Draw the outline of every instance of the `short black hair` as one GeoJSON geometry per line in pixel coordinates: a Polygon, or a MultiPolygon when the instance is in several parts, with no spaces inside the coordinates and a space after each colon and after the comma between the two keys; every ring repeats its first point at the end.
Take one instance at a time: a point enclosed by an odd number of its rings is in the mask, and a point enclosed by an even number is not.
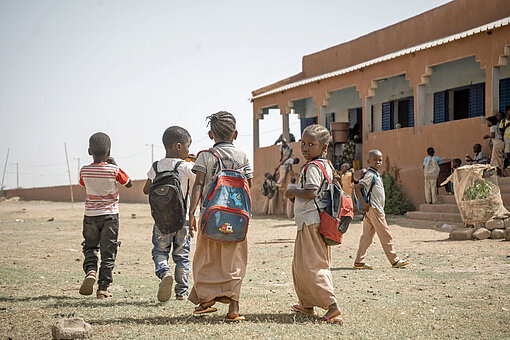
{"type": "Polygon", "coordinates": [[[457,158],[456,158],[452,160],[452,165],[456,165],[458,168],[462,163],[461,159],[457,158]]]}
{"type": "Polygon", "coordinates": [[[427,153],[429,156],[433,156],[435,153],[435,151],[433,147],[429,147],[428,149],[427,147],[427,153]]]}
{"type": "Polygon", "coordinates": [[[482,147],[481,144],[477,143],[478,144],[474,144],[473,149],[476,148],[480,149],[481,151],[482,147]]]}
{"type": "Polygon", "coordinates": [[[101,156],[106,155],[110,151],[111,145],[111,141],[110,137],[106,134],[102,132],[97,132],[92,135],[89,139],[89,147],[90,153],[94,156],[101,156]]]}
{"type": "Polygon", "coordinates": [[[498,122],[498,120],[496,116],[491,116],[487,118],[487,122],[488,120],[492,125],[496,125],[498,122]]]}
{"type": "Polygon", "coordinates": [[[172,126],[168,128],[167,128],[164,133],[162,138],[163,146],[164,144],[166,150],[170,148],[174,145],[178,143],[184,143],[189,142],[191,141],[191,137],[188,131],[185,129],[181,127],[177,126],[172,126]]]}
{"type": "Polygon", "coordinates": [[[299,164],[300,163],[300,159],[298,158],[294,158],[293,163],[294,164],[299,164]]]}
{"type": "Polygon", "coordinates": [[[220,111],[207,117],[208,123],[210,126],[212,132],[217,138],[225,140],[231,139],[236,130],[236,120],[234,116],[230,113],[225,111],[220,111]]]}

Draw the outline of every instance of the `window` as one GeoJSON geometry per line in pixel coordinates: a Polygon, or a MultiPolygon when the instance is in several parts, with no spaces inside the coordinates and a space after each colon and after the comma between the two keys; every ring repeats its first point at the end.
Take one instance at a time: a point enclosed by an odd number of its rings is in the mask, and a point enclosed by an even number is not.
{"type": "Polygon", "coordinates": [[[413,127],[414,125],[414,96],[388,102],[382,103],[382,130],[385,131],[394,129],[398,128],[413,127]]]}
{"type": "Polygon", "coordinates": [[[438,92],[434,93],[434,106],[433,104],[434,115],[433,120],[434,124],[453,120],[457,120],[485,115],[485,83],[480,83],[467,86],[438,92]]]}
{"type": "Polygon", "coordinates": [[[301,136],[303,133],[304,129],[308,126],[313,124],[317,124],[317,117],[313,117],[311,118],[302,118],[300,119],[301,129],[301,136]]]}
{"type": "Polygon", "coordinates": [[[500,80],[499,93],[499,111],[504,112],[506,107],[510,105],[510,78],[505,78],[507,79],[502,79],[500,80]]]}

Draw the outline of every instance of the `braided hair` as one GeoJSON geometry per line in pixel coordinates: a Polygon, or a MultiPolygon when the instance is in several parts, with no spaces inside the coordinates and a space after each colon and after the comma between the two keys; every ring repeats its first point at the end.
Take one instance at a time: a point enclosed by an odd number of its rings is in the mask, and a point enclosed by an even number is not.
{"type": "Polygon", "coordinates": [[[331,136],[328,130],[323,126],[318,124],[314,124],[308,126],[304,129],[303,134],[308,133],[313,133],[317,135],[318,139],[321,144],[329,144],[331,136]]]}
{"type": "Polygon", "coordinates": [[[231,139],[236,130],[236,120],[234,116],[230,113],[225,111],[220,111],[211,115],[206,118],[208,121],[208,125],[210,124],[211,131],[217,138],[225,140],[231,139]]]}

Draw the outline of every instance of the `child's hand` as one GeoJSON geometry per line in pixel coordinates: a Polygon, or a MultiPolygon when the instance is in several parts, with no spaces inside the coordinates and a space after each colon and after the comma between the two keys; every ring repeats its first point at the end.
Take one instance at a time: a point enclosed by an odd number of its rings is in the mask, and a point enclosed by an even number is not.
{"type": "Polygon", "coordinates": [[[195,237],[194,236],[194,232],[197,230],[196,225],[196,220],[194,214],[189,214],[189,230],[191,238],[195,237]]]}
{"type": "Polygon", "coordinates": [[[105,161],[110,164],[117,165],[117,164],[114,159],[113,157],[110,157],[105,161]]]}

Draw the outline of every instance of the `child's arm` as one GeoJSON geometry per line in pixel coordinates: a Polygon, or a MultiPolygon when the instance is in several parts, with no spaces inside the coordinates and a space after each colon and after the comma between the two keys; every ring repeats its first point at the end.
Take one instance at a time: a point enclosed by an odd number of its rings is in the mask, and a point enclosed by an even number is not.
{"type": "Polygon", "coordinates": [[[146,182],[143,188],[143,193],[147,195],[148,194],[150,189],[152,185],[152,180],[148,178],[146,181],[146,182]]]}
{"type": "Polygon", "coordinates": [[[289,188],[291,189],[287,189],[285,193],[285,197],[291,199],[295,197],[296,197],[309,200],[314,199],[317,195],[318,191],[317,189],[313,189],[293,188],[289,188]]]}
{"type": "Polygon", "coordinates": [[[206,174],[200,171],[197,171],[193,187],[191,191],[190,206],[188,214],[189,223],[190,229],[189,229],[191,237],[194,237],[194,233],[197,229],[195,215],[195,211],[198,205],[203,188],[205,182],[205,178],[206,174]]]}
{"type": "MultiPolygon", "coordinates": [[[[131,180],[127,174],[119,167],[118,172],[116,179],[120,184],[126,186],[124,187],[128,188],[132,187],[132,183],[131,180]]],[[[110,164],[112,164],[118,166],[113,157],[109,157],[106,162],[110,164]]]]}

